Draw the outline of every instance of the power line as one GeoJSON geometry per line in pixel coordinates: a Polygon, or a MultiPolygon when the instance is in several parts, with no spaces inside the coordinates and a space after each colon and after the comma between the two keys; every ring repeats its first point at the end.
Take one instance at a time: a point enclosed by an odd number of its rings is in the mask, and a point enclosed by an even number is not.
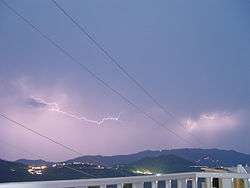
{"type": "Polygon", "coordinates": [[[102,84],[111,91],[116,94],[131,106],[135,108],[137,111],[141,113],[146,117],[151,120],[156,124],[164,128],[169,132],[177,137],[181,140],[192,145],[194,145],[190,141],[184,138],[178,134],[174,131],[167,127],[162,123],[157,120],[149,114],[147,113],[143,110],[137,105],[131,101],[126,97],[118,91],[110,86],[109,84],[98,76],[86,66],[80,62],[66,50],[62,47],[55,41],[45,34],[36,26],[30,21],[23,16],[6,2],[5,0],[1,0],[2,4],[6,7],[18,17],[35,31],[40,34],[41,37],[45,39],[58,49],[59,51],[65,55],[75,63],[79,65],[82,69],[89,73],[92,77],[102,84]]]}
{"type": "Polygon", "coordinates": [[[49,141],[55,144],[60,146],[61,147],[70,151],[79,155],[84,155],[80,152],[79,152],[76,150],[57,141],[35,130],[28,127],[23,124],[16,121],[8,117],[7,115],[0,113],[0,116],[5,119],[13,123],[18,126],[23,128],[27,131],[31,132],[49,141]]]}
{"type": "MultiPolygon", "coordinates": [[[[13,144],[7,142],[1,139],[0,138],[0,143],[3,145],[8,145],[14,149],[21,151],[24,153],[26,153],[32,156],[34,156],[38,158],[39,159],[44,159],[48,157],[44,157],[40,155],[36,154],[33,153],[19,146],[19,147],[13,144]]],[[[46,161],[50,161],[48,160],[46,159],[46,161]]]]}
{"type": "MultiPolygon", "coordinates": [[[[0,116],[5,119],[9,121],[17,126],[21,127],[27,131],[39,136],[40,137],[41,137],[61,147],[63,147],[63,148],[68,150],[81,156],[85,155],[84,154],[68,146],[67,146],[60,142],[56,141],[53,139],[35,130],[28,127],[22,123],[20,123],[4,114],[0,113],[0,116]]],[[[86,175],[93,177],[98,177],[93,175],[92,175],[83,171],[81,172],[84,173],[86,175]]],[[[72,169],[79,171],[81,171],[73,168],[70,168],[68,169],[72,169]]],[[[36,155],[37,157],[41,157],[42,156],[36,155]]],[[[43,156],[42,158],[44,158],[43,156]]]]}
{"type": "MultiPolygon", "coordinates": [[[[21,151],[25,153],[27,153],[31,155],[39,158],[40,159],[47,161],[45,158],[47,158],[29,151],[23,148],[19,147],[16,146],[0,139],[0,143],[7,145],[9,145],[11,147],[16,149],[17,150],[21,151]]],[[[74,167],[70,167],[65,165],[64,167],[68,169],[72,170],[76,172],[83,173],[81,174],[87,175],[93,177],[98,177],[93,175],[92,175],[81,170],[73,168],[74,167]]]]}
{"type": "MultiPolygon", "coordinates": [[[[39,132],[28,127],[23,124],[18,122],[7,116],[1,113],[0,112],[0,116],[5,119],[20,127],[21,127],[27,131],[32,132],[32,133],[37,135],[47,140],[48,140],[53,143],[60,146],[60,147],[64,147],[63,148],[68,150],[81,156],[84,155],[83,153],[79,152],[72,148],[63,144],[64,143],[61,143],[43,134],[39,133],[39,132]]],[[[95,176],[94,176],[88,173],[82,172],[86,175],[88,175],[92,177],[97,177],[95,176]]]]}
{"type": "MultiPolygon", "coordinates": [[[[51,0],[54,5],[74,24],[90,41],[94,43],[97,48],[111,61],[108,62],[110,62],[114,65],[125,75],[142,91],[154,102],[164,113],[168,115],[180,126],[186,130],[186,128],[178,119],[175,114],[168,109],[159,102],[158,101],[144,86],[125,69],[111,53],[107,50],[94,38],[92,34],[90,34],[85,28],[87,27],[84,27],[63,8],[56,0],[51,0]]],[[[195,135],[189,132],[186,132],[190,135],[194,137],[199,140],[195,135]]]]}

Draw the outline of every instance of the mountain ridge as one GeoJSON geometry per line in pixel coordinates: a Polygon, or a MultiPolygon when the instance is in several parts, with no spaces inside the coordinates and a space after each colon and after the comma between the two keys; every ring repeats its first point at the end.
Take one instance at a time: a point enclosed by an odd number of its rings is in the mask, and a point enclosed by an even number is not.
{"type": "Polygon", "coordinates": [[[200,171],[200,168],[194,168],[195,164],[183,158],[171,154],[169,155],[161,155],[154,157],[146,157],[132,163],[128,165],[128,168],[132,169],[130,170],[137,172],[135,171],[141,172],[146,171],[155,174],[162,173],[166,173],[185,172],[196,171],[200,171]]]}
{"type": "MultiPolygon", "coordinates": [[[[250,166],[250,155],[242,153],[232,150],[225,150],[213,148],[213,149],[188,148],[181,148],[183,149],[160,150],[146,150],[139,152],[130,154],[122,155],[105,156],[101,155],[88,155],[82,156],[67,160],[64,162],[80,162],[89,163],[100,164],[108,166],[112,166],[122,164],[129,164],[141,159],[145,157],[154,157],[162,155],[174,155],[183,158],[196,164],[196,165],[203,166],[215,167],[222,166],[236,166],[237,164],[241,164],[250,166]]],[[[34,165],[38,161],[31,161],[34,165]]],[[[17,160],[18,163],[23,161],[17,160]]],[[[26,165],[29,160],[26,160],[26,165]]],[[[52,162],[47,162],[48,165],[52,162]]]]}
{"type": "Polygon", "coordinates": [[[161,150],[147,150],[139,152],[132,154],[125,155],[103,156],[99,155],[91,156],[91,155],[74,158],[67,161],[68,162],[76,161],[81,162],[86,162],[90,159],[91,162],[99,163],[101,164],[110,166],[120,164],[128,164],[145,157],[155,157],[161,155],[169,155],[171,154],[185,159],[196,163],[196,165],[216,167],[219,166],[236,166],[237,164],[250,165],[250,155],[234,151],[234,150],[209,149],[187,148],[182,148],[184,149],[161,150]]]}

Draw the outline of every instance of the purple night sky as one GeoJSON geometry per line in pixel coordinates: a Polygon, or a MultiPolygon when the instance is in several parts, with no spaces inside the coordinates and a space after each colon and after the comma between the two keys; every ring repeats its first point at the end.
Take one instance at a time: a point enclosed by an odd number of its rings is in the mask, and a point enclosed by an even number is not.
{"type": "MultiPolygon", "coordinates": [[[[99,1],[95,0],[75,1],[58,0],[91,34],[117,58],[120,64],[124,67],[164,106],[171,111],[186,128],[181,128],[172,118],[168,116],[125,76],[111,64],[107,58],[61,14],[51,1],[9,0],[8,3],[29,19],[43,31],[65,48],[76,58],[120,92],[168,127],[194,144],[186,143],[148,119],[100,84],[25,24],[0,3],[0,112],[23,124],[71,147],[86,155],[93,154],[111,155],[116,154],[126,154],[148,149],[154,150],[189,147],[232,149],[249,154],[250,122],[250,5],[248,0],[236,1],[232,0],[188,1],[183,0],[137,1],[99,1]],[[202,144],[197,141],[191,134],[202,140],[202,144]]],[[[36,158],[30,154],[21,152],[3,142],[23,148],[39,155],[46,156],[48,160],[62,160],[78,156],[16,126],[4,119],[0,118],[0,158],[11,160],[22,158],[36,158]]]]}

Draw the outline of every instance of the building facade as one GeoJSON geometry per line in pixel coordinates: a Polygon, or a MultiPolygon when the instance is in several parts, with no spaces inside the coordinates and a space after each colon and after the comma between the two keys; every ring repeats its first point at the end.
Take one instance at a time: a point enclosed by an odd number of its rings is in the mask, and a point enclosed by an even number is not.
{"type": "Polygon", "coordinates": [[[114,178],[90,179],[69,180],[49,181],[33,182],[28,182],[4,183],[0,184],[0,188],[250,188],[250,174],[242,173],[222,173],[193,172],[189,173],[162,174],[160,174],[145,176],[124,177],[114,178]]]}

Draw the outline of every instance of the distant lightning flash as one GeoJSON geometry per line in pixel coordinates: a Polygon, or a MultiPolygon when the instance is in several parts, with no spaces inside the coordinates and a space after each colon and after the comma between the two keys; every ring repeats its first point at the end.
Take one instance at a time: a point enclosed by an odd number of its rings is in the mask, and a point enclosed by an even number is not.
{"type": "Polygon", "coordinates": [[[49,111],[53,111],[64,115],[78,120],[84,121],[86,122],[95,124],[100,125],[106,122],[107,121],[119,121],[119,120],[121,113],[119,113],[117,117],[105,117],[102,119],[98,121],[96,120],[92,120],[87,118],[83,116],[79,116],[72,113],[67,112],[62,110],[56,102],[48,102],[43,99],[32,96],[31,95],[31,100],[38,105],[45,107],[47,107],[49,111]]]}

